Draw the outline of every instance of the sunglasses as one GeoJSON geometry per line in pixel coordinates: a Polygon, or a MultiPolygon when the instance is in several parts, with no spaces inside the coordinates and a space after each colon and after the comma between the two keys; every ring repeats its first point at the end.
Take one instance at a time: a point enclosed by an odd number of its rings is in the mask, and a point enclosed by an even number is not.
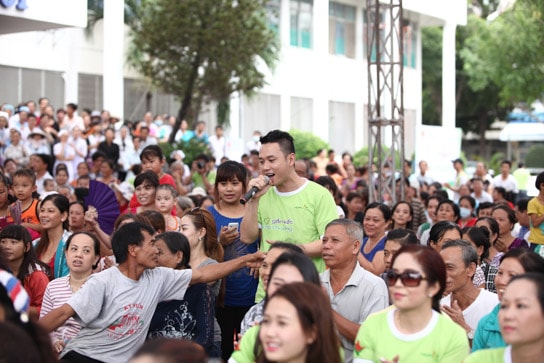
{"type": "Polygon", "coordinates": [[[390,286],[394,286],[399,278],[405,287],[415,287],[419,286],[422,280],[428,279],[420,273],[416,271],[406,271],[399,273],[391,270],[386,273],[387,284],[390,286]]]}

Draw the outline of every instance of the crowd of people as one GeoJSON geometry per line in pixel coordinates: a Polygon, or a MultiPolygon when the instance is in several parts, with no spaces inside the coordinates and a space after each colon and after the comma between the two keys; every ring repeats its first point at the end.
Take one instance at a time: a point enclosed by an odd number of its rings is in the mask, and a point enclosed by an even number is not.
{"type": "Polygon", "coordinates": [[[10,357],[9,362],[26,361],[35,353],[45,362],[204,362],[210,358],[231,363],[274,362],[512,362],[541,361],[544,357],[544,222],[544,172],[535,179],[539,195],[531,199],[524,194],[527,175],[520,169],[511,174],[511,161],[502,161],[500,174],[492,178],[481,162],[473,176],[466,176],[463,159],[452,160],[456,178],[449,184],[433,181],[423,160],[415,174],[409,161],[396,182],[404,184],[405,196],[382,195],[378,201],[369,201],[369,188],[376,188],[376,173],[395,173],[355,165],[349,152],[337,158],[333,151],[319,150],[311,160],[297,159],[293,138],[285,131],[256,132],[240,161],[227,159],[222,127],[209,138],[201,121],[191,131],[183,121],[176,140],[197,139],[211,148],[212,155],[201,154],[188,166],[182,149],[165,156],[157,143],[169,137],[175,117],[144,115],[142,122],[126,123],[104,111],[79,111],[75,103],[55,111],[46,98],[15,107],[3,104],[0,113],[1,164],[0,185],[0,322],[12,337],[24,336],[31,343],[0,348],[0,356],[10,357]],[[97,189],[109,196],[117,211],[104,221],[102,208],[85,198],[97,189]]]}

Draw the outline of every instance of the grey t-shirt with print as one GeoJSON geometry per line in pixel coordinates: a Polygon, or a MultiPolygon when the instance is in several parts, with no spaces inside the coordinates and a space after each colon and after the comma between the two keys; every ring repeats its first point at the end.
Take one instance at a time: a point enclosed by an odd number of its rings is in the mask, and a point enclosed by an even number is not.
{"type": "Polygon", "coordinates": [[[91,275],[88,280],[77,293],[73,295],[67,303],[76,311],[75,319],[81,324],[81,332],[65,346],[63,354],[72,350],[83,355],[105,362],[128,362],[139,347],[144,343],[151,319],[158,303],[162,301],[183,299],[192,277],[192,270],[177,270],[159,267],[152,269],[145,270],[138,281],[129,278],[119,271],[118,267],[112,267],[100,273],[91,275]]]}

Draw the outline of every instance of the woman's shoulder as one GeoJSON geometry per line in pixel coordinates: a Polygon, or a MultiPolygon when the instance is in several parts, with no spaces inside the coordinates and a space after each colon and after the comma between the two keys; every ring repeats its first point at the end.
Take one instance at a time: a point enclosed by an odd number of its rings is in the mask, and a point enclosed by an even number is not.
{"type": "Polygon", "coordinates": [[[200,266],[196,267],[199,268],[208,265],[215,264],[219,263],[216,260],[208,257],[208,258],[198,265],[200,266]]]}

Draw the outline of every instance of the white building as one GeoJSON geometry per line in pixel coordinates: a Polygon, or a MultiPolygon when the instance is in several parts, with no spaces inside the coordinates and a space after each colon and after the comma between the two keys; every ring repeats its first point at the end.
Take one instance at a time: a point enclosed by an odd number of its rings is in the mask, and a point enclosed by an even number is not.
{"type": "MultiPolygon", "coordinates": [[[[271,25],[277,29],[281,44],[280,60],[273,73],[268,72],[267,85],[251,100],[244,98],[240,106],[235,96],[233,102],[230,134],[248,140],[254,130],[266,131],[276,128],[287,130],[293,128],[312,132],[328,141],[337,152],[358,150],[367,143],[367,73],[365,39],[365,0],[271,0],[269,8],[280,16],[270,16],[271,25]]],[[[108,107],[115,114],[133,120],[142,117],[151,95],[149,106],[152,112],[177,113],[179,105],[173,97],[150,91],[129,68],[124,67],[124,81],[119,77],[116,84],[124,83],[124,91],[104,96],[104,83],[111,82],[112,68],[119,64],[123,42],[109,40],[123,33],[124,28],[117,15],[96,25],[91,36],[86,36],[83,29],[77,28],[0,35],[0,78],[5,86],[0,89],[0,102],[17,103],[46,95],[57,108],[71,101],[90,109],[108,107]],[[104,26],[108,28],[106,49],[104,45],[104,26]]],[[[443,110],[443,126],[454,128],[455,122],[455,26],[466,24],[467,9],[465,1],[433,0],[403,0],[405,37],[404,102],[405,114],[406,156],[414,150],[415,127],[421,124],[421,28],[427,26],[444,26],[443,83],[443,110]]],[[[50,0],[42,16],[59,16],[71,19],[75,14],[63,10],[64,3],[80,3],[86,1],[50,0]]],[[[215,124],[215,110],[209,110],[200,118],[207,120],[210,132],[215,124]]],[[[110,0],[105,5],[119,8],[121,0],[110,0]]],[[[26,0],[30,9],[44,0],[26,0]]],[[[0,8],[0,15],[16,10],[0,8]]],[[[81,26],[67,21],[66,25],[81,26]]]]}

